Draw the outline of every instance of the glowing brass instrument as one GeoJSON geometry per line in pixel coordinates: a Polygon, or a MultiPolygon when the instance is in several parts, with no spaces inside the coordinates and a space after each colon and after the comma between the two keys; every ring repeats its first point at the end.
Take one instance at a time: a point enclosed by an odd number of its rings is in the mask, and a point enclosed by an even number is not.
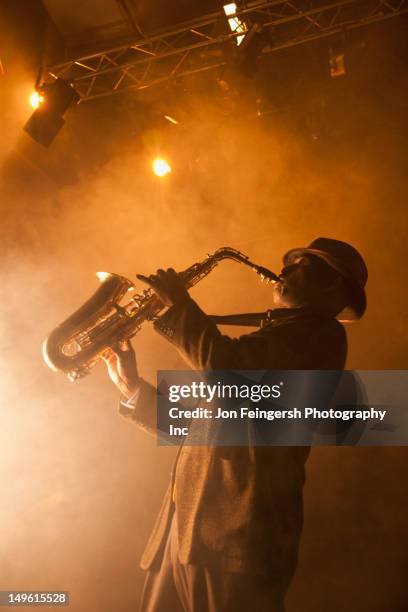
{"type": "MultiPolygon", "coordinates": [[[[129,339],[137,333],[144,321],[154,321],[165,307],[151,289],[146,289],[140,294],[133,295],[129,303],[123,306],[119,304],[124,295],[134,288],[132,282],[125,277],[115,274],[103,272],[97,274],[101,284],[92,297],[50,333],[43,346],[43,355],[47,364],[52,370],[65,372],[72,381],[87,374],[100,359],[104,351],[119,339],[129,339]]],[[[190,288],[206,276],[224,259],[231,259],[247,265],[261,276],[263,280],[275,282],[279,281],[279,277],[269,270],[250,261],[247,256],[230,247],[222,247],[201,262],[195,264],[179,274],[186,288],[190,288]]]]}

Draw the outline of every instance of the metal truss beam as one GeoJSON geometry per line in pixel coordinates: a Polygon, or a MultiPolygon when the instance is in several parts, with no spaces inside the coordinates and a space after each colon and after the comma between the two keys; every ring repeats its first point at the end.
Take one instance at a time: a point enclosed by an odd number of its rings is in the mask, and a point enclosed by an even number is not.
{"type": "MultiPolygon", "coordinates": [[[[81,102],[110,95],[130,89],[143,89],[177,78],[218,68],[227,64],[226,46],[234,47],[235,34],[230,33],[224,12],[220,11],[189,22],[183,23],[172,29],[141,37],[124,45],[69,60],[59,65],[48,68],[45,74],[45,81],[53,75],[71,80],[81,97],[81,102]]],[[[276,0],[268,2],[251,2],[238,12],[238,17],[249,26],[261,23],[270,34],[270,42],[262,53],[268,53],[327,37],[356,28],[408,13],[408,0],[276,0]]]]}

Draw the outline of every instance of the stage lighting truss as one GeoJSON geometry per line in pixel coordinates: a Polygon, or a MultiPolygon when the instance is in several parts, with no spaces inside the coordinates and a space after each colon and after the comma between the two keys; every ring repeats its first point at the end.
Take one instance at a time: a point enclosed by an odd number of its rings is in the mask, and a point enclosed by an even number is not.
{"type": "MultiPolygon", "coordinates": [[[[214,70],[227,64],[227,60],[223,50],[229,43],[235,45],[239,31],[218,33],[220,20],[225,23],[226,15],[222,8],[216,13],[212,13],[190,22],[183,23],[171,29],[137,39],[126,44],[81,57],[76,57],[59,65],[48,68],[48,73],[70,80],[79,94],[82,102],[132,89],[140,90],[188,75],[214,70]]],[[[342,32],[408,13],[408,0],[275,0],[271,2],[248,2],[243,8],[237,7],[235,16],[249,28],[256,23],[261,23],[263,28],[271,31],[273,43],[269,43],[261,52],[268,53],[325,38],[342,32]]]]}

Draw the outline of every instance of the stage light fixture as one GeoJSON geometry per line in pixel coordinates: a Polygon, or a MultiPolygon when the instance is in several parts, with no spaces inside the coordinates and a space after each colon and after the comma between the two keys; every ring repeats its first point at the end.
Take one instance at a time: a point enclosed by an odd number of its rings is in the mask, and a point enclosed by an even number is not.
{"type": "Polygon", "coordinates": [[[36,110],[44,101],[44,97],[41,92],[37,91],[33,91],[31,94],[29,99],[31,107],[36,110]]]}
{"type": "Polygon", "coordinates": [[[236,13],[237,7],[235,3],[229,3],[231,4],[224,5],[223,8],[226,16],[228,16],[235,15],[236,13]]]}
{"type": "Polygon", "coordinates": [[[247,24],[236,16],[237,7],[235,3],[231,3],[223,6],[225,15],[228,17],[228,23],[231,31],[237,34],[239,34],[236,38],[236,43],[238,47],[241,44],[245,37],[245,35],[248,30],[247,24]]]}
{"type": "Polygon", "coordinates": [[[38,106],[30,118],[25,125],[24,129],[35,141],[44,146],[48,147],[64,124],[63,115],[71,104],[77,103],[80,99],[79,95],[68,81],[61,78],[56,78],[53,82],[44,84],[37,92],[39,96],[32,99],[31,103],[38,101],[38,106]],[[40,100],[41,96],[44,99],[40,100]]]}
{"type": "Polygon", "coordinates": [[[169,165],[167,161],[162,158],[158,157],[153,160],[152,165],[152,169],[154,174],[159,177],[163,177],[170,173],[172,170],[171,166],[169,165]]]}

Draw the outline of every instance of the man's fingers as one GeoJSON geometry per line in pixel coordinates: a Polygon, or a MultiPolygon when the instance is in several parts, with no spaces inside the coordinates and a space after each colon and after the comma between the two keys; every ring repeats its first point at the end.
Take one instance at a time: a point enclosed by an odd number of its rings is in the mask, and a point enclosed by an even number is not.
{"type": "Polygon", "coordinates": [[[172,280],[177,277],[178,277],[178,273],[172,268],[168,268],[166,271],[162,269],[158,269],[156,273],[156,276],[161,280],[167,280],[171,279],[172,280]]]}
{"type": "Polygon", "coordinates": [[[116,364],[116,355],[114,351],[110,348],[107,348],[102,354],[101,356],[105,363],[110,364],[116,364]]]}
{"type": "Polygon", "coordinates": [[[157,284],[157,276],[152,274],[148,277],[145,276],[141,274],[137,274],[136,277],[143,282],[149,285],[150,287],[155,288],[157,284]]]}
{"type": "Polygon", "coordinates": [[[166,270],[159,268],[161,269],[157,269],[156,273],[151,275],[147,276],[141,274],[137,274],[136,277],[141,280],[145,282],[153,282],[161,278],[169,276],[173,277],[178,276],[178,274],[173,268],[169,268],[166,270]]]}
{"type": "Polygon", "coordinates": [[[120,339],[118,339],[115,348],[117,348],[122,352],[134,352],[134,350],[129,340],[124,338],[120,339]]]}
{"type": "Polygon", "coordinates": [[[149,277],[147,277],[141,274],[136,274],[136,277],[140,280],[144,282],[149,284],[150,282],[150,281],[149,277]]]}
{"type": "Polygon", "coordinates": [[[119,358],[121,360],[133,361],[135,358],[135,352],[129,340],[121,338],[123,339],[117,339],[112,345],[110,349],[113,354],[114,354],[115,358],[119,358]]]}
{"type": "Polygon", "coordinates": [[[187,289],[186,289],[180,276],[173,268],[168,268],[166,271],[162,269],[158,269],[156,273],[147,277],[143,275],[137,275],[138,278],[150,286],[156,294],[164,306],[170,307],[183,300],[188,296],[187,289]]]}

